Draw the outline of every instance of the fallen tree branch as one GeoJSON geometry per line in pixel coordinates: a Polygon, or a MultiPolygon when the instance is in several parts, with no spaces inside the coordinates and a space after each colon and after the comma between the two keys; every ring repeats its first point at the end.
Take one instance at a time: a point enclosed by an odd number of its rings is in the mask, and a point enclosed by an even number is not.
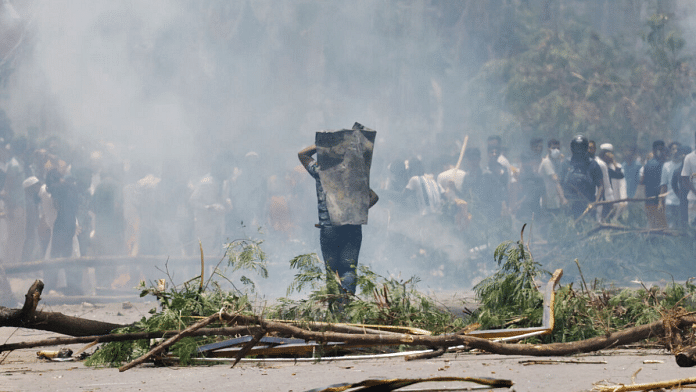
{"type": "MultiPolygon", "coordinates": [[[[417,336],[402,334],[389,334],[359,335],[326,331],[320,332],[310,331],[283,323],[261,320],[254,317],[235,314],[222,313],[220,317],[231,323],[248,325],[257,323],[270,333],[274,332],[286,336],[291,336],[309,341],[324,342],[344,342],[350,344],[400,345],[438,347],[465,346],[482,350],[490,353],[508,355],[551,356],[560,356],[591,352],[619,346],[653,337],[665,336],[664,324],[662,320],[645,325],[638,326],[606,335],[575,342],[528,345],[522,344],[507,344],[464,335],[417,336]]],[[[696,318],[692,316],[684,316],[674,319],[675,325],[679,328],[689,327],[696,322],[696,318]]]]}
{"type": "Polygon", "coordinates": [[[608,200],[596,201],[589,203],[587,207],[584,211],[575,221],[575,223],[579,222],[584,216],[596,208],[600,206],[626,202],[637,202],[654,201],[664,197],[668,194],[666,193],[658,195],[645,198],[629,198],[614,200],[608,200]]]}
{"type": "Polygon", "coordinates": [[[640,384],[622,385],[621,384],[612,386],[608,385],[595,385],[592,390],[606,392],[617,392],[640,391],[648,391],[657,390],[663,388],[667,388],[671,389],[675,387],[679,387],[696,383],[696,378],[687,378],[675,380],[640,384]]]}
{"type": "Polygon", "coordinates": [[[696,347],[690,347],[676,354],[676,363],[681,367],[692,367],[696,365],[696,347]]]}
{"type": "MultiPolygon", "coordinates": [[[[0,345],[0,352],[39,347],[65,345],[95,342],[101,343],[149,339],[168,338],[178,334],[182,331],[176,330],[171,331],[142,332],[104,335],[95,335],[80,337],[53,338],[29,342],[22,342],[0,345]]],[[[236,326],[238,327],[208,328],[201,328],[187,336],[235,336],[254,333],[260,329],[260,327],[254,326],[236,326]]]]}
{"type": "MultiPolygon", "coordinates": [[[[279,336],[289,336],[318,343],[339,342],[355,345],[392,345],[425,346],[434,348],[437,355],[448,347],[463,346],[472,349],[479,349],[493,354],[539,356],[560,356],[591,352],[624,345],[653,337],[661,337],[666,335],[663,320],[576,342],[541,344],[509,344],[466,335],[454,334],[435,336],[412,335],[396,333],[349,333],[329,331],[327,325],[321,325],[324,330],[313,331],[295,326],[289,323],[263,320],[257,317],[222,312],[213,315],[180,332],[168,331],[52,339],[36,342],[14,343],[0,346],[0,352],[9,350],[49,345],[135,340],[173,336],[168,340],[140,358],[121,368],[124,371],[145,361],[149,358],[160,353],[177,341],[186,336],[237,336],[241,334],[263,335],[267,333],[279,336]],[[224,328],[202,328],[219,319],[237,326],[224,328]]],[[[690,327],[696,323],[696,317],[688,315],[674,318],[673,325],[680,329],[690,327]]]]}
{"type": "Polygon", "coordinates": [[[32,285],[26,294],[24,306],[20,309],[13,309],[0,307],[0,327],[20,327],[48,331],[73,336],[106,335],[116,328],[124,327],[127,325],[115,324],[68,316],[54,312],[44,312],[36,311],[44,285],[40,280],[36,280],[32,285]]]}
{"type": "Polygon", "coordinates": [[[448,348],[444,347],[440,347],[432,351],[416,354],[409,355],[404,358],[407,361],[426,359],[429,359],[437,357],[444,355],[448,348]]]}
{"type": "Polygon", "coordinates": [[[234,368],[237,363],[244,357],[245,357],[250,350],[266,335],[266,330],[262,327],[260,331],[254,333],[252,340],[242,347],[237,354],[234,362],[231,368],[234,368]]]}
{"type": "Polygon", "coordinates": [[[185,329],[178,334],[170,338],[161,344],[152,349],[147,353],[133,361],[119,368],[119,372],[123,372],[144,362],[151,357],[159,354],[172,345],[183,338],[189,336],[197,330],[215,321],[220,318],[220,313],[216,313],[197,323],[185,329]]]}
{"type": "MultiPolygon", "coordinates": [[[[389,392],[419,383],[424,382],[471,382],[487,386],[493,388],[509,388],[513,386],[512,380],[491,378],[485,377],[430,377],[432,378],[410,379],[405,378],[401,379],[395,379],[375,380],[371,379],[362,381],[357,383],[334,385],[328,388],[317,391],[320,392],[341,392],[350,389],[354,391],[380,391],[389,392]]],[[[472,390],[474,389],[458,389],[455,390],[472,390]]],[[[424,390],[419,388],[418,390],[424,390]]]]}
{"type": "MultiPolygon", "coordinates": [[[[168,340],[141,357],[119,369],[125,371],[161,353],[183,337],[207,335],[234,336],[242,334],[250,334],[257,338],[266,334],[297,338],[318,343],[340,342],[349,345],[399,345],[431,347],[435,350],[433,354],[437,355],[448,347],[462,346],[501,355],[560,356],[591,352],[624,345],[654,337],[670,338],[677,335],[678,330],[692,327],[696,322],[696,317],[690,314],[674,315],[659,321],[576,342],[531,345],[497,342],[467,334],[463,330],[459,333],[438,336],[416,335],[344,325],[320,324],[265,320],[257,316],[249,316],[224,312],[216,313],[181,331],[166,331],[142,333],[107,335],[112,329],[125,326],[70,317],[57,313],[35,311],[43,285],[37,280],[27,294],[25,305],[21,310],[0,308],[0,321],[5,322],[4,326],[19,326],[71,334],[77,338],[51,339],[38,342],[28,342],[0,345],[0,352],[16,349],[50,345],[133,340],[165,337],[170,336],[168,340]],[[218,320],[234,327],[222,328],[202,328],[218,320]],[[97,329],[100,333],[80,334],[97,329]],[[70,322],[56,322],[56,320],[67,320],[70,322]]],[[[685,355],[694,356],[690,351],[684,351],[685,355]]],[[[255,343],[246,345],[245,349],[253,347],[255,343]]]]}

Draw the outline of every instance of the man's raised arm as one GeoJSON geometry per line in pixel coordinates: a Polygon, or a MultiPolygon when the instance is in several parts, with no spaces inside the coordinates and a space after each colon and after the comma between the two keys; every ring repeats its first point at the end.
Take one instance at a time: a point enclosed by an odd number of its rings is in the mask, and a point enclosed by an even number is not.
{"type": "Polygon", "coordinates": [[[298,157],[301,163],[305,168],[306,169],[308,169],[310,165],[315,161],[312,157],[316,153],[317,149],[316,150],[316,145],[312,144],[314,145],[309,146],[302,150],[298,153],[298,157]]]}

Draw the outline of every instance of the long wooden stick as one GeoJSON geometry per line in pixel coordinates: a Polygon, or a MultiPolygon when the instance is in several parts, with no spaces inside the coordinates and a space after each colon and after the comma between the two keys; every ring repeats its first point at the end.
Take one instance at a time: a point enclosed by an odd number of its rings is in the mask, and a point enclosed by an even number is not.
{"type": "MultiPolygon", "coordinates": [[[[61,337],[45,339],[36,341],[11,343],[0,345],[0,352],[39,347],[54,346],[86,343],[95,342],[101,343],[147,339],[168,338],[178,334],[182,331],[174,330],[167,331],[143,332],[102,335],[96,335],[80,337],[61,337]]],[[[261,328],[257,326],[238,326],[234,327],[210,328],[202,328],[189,334],[188,336],[236,336],[240,335],[253,334],[261,328]]]]}
{"type": "MultiPolygon", "coordinates": [[[[591,352],[614,347],[658,336],[663,336],[665,332],[663,319],[655,322],[576,342],[527,345],[495,342],[486,339],[463,335],[418,336],[402,334],[374,335],[359,335],[343,333],[309,331],[288,324],[275,322],[263,321],[263,328],[269,332],[273,332],[306,340],[312,340],[318,342],[344,342],[352,344],[405,345],[413,346],[448,347],[464,345],[470,348],[477,348],[490,353],[508,355],[551,356],[559,356],[582,353],[591,352]]],[[[254,324],[259,322],[257,318],[249,316],[222,313],[221,317],[225,320],[234,323],[254,324]]],[[[685,316],[674,319],[680,329],[689,327],[696,322],[696,318],[692,316],[685,316]]]]}
{"type": "Polygon", "coordinates": [[[455,167],[455,172],[459,169],[464,156],[466,147],[468,142],[468,135],[466,135],[463,142],[459,157],[457,163],[455,167]]]}
{"type": "Polygon", "coordinates": [[[245,345],[242,348],[237,354],[234,362],[231,367],[234,368],[237,363],[244,357],[245,357],[254,346],[266,335],[266,331],[264,330],[262,326],[260,331],[254,333],[253,338],[245,345]]]}
{"type": "Polygon", "coordinates": [[[583,217],[597,207],[600,206],[626,202],[635,202],[654,201],[664,197],[668,194],[666,193],[657,196],[653,196],[646,198],[630,198],[614,200],[595,201],[588,204],[588,205],[584,212],[575,221],[576,223],[583,217]]]}
{"type": "Polygon", "coordinates": [[[200,255],[201,267],[200,284],[199,291],[202,292],[203,290],[204,284],[205,278],[204,280],[205,273],[205,269],[204,254],[202,246],[202,242],[199,240],[200,255]]]}
{"type": "Polygon", "coordinates": [[[684,385],[696,384],[696,377],[689,378],[674,380],[640,384],[621,385],[610,386],[612,385],[595,385],[593,388],[594,391],[618,392],[639,391],[644,391],[661,390],[664,388],[671,389],[675,387],[680,387],[684,385]]]}

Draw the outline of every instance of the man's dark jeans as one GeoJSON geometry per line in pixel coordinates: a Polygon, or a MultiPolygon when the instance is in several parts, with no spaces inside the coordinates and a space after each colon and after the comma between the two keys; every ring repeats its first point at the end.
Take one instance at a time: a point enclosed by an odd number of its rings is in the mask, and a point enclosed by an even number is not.
{"type": "Polygon", "coordinates": [[[320,233],[320,241],[321,249],[326,268],[328,273],[338,273],[343,288],[348,292],[354,294],[356,289],[356,271],[362,238],[362,232],[361,225],[344,225],[336,226],[322,227],[320,233]]]}

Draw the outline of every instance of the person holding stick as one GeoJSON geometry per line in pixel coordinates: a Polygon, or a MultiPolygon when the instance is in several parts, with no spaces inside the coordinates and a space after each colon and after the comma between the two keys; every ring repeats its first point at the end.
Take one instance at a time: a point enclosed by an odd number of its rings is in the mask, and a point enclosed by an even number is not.
{"type": "Polygon", "coordinates": [[[468,134],[464,139],[458,160],[455,166],[449,169],[444,171],[437,176],[437,182],[442,188],[451,193],[455,194],[459,197],[462,191],[462,185],[466,172],[460,169],[464,154],[468,141],[468,134]]]}

